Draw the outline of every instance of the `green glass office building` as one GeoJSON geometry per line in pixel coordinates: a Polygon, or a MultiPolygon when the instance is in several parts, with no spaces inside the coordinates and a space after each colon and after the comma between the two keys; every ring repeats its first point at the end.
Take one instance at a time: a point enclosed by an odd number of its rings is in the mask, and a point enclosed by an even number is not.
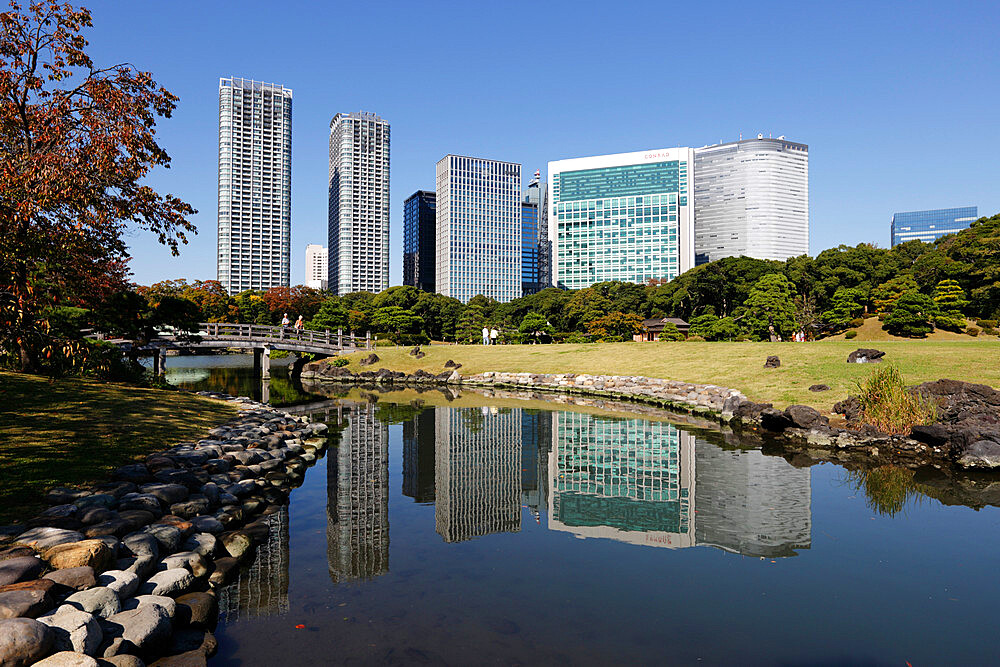
{"type": "Polygon", "coordinates": [[[561,288],[580,289],[605,280],[645,283],[651,279],[672,279],[694,265],[693,224],[693,151],[689,148],[672,148],[556,161],[548,163],[552,186],[549,204],[549,237],[552,243],[553,282],[561,288]]]}

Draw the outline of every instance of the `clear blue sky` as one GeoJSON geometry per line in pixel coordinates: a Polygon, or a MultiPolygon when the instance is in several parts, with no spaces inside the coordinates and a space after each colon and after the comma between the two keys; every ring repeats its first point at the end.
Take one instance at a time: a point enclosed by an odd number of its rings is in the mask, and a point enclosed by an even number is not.
{"type": "Polygon", "coordinates": [[[242,76],[293,87],[292,284],[303,282],[305,244],[326,244],[328,125],[335,112],[376,111],[392,124],[391,284],[401,283],[402,201],[416,189],[434,189],[434,163],[449,152],[521,162],[526,177],[553,159],[676,146],[697,146],[759,133],[779,135],[810,145],[811,251],[865,241],[887,246],[892,212],[977,204],[981,216],[1000,212],[1000,50],[1000,10],[994,2],[604,2],[285,2],[164,0],[140,2],[94,0],[90,50],[99,64],[127,61],[153,72],[158,81],[181,98],[174,117],[160,122],[159,138],[174,160],[172,169],[155,171],[150,182],[193,203],[200,232],[176,260],[144,232],[130,238],[136,282],[145,284],[174,277],[215,279],[219,76],[242,76]]]}

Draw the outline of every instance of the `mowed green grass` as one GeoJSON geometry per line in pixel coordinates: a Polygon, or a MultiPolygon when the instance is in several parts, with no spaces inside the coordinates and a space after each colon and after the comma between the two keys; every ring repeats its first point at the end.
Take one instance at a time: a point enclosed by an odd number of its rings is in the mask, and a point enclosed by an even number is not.
{"type": "Polygon", "coordinates": [[[462,364],[461,374],[470,375],[487,371],[512,372],[638,375],[737,388],[754,401],[774,403],[778,408],[801,403],[828,412],[834,403],[855,390],[855,383],[871,370],[867,365],[846,363],[848,354],[859,347],[876,347],[886,352],[885,360],[898,365],[907,384],[915,384],[944,377],[1000,387],[1000,343],[996,340],[967,339],[963,341],[935,341],[927,340],[881,341],[874,345],[855,341],[833,340],[808,343],[762,343],[672,342],[536,345],[431,345],[421,347],[427,356],[418,360],[408,354],[410,348],[377,347],[380,363],[362,369],[357,362],[368,353],[355,353],[349,356],[351,371],[387,369],[410,372],[420,369],[439,374],[448,358],[462,364]],[[782,360],[780,369],[764,369],[767,356],[776,355],[782,360]],[[814,384],[828,384],[832,391],[815,393],[807,389],[814,384]]]}
{"type": "Polygon", "coordinates": [[[23,519],[40,506],[45,491],[52,486],[77,486],[107,480],[112,469],[179,442],[203,438],[207,431],[235,415],[238,409],[223,402],[185,393],[100,383],[76,378],[55,379],[0,371],[0,522],[23,519]]]}

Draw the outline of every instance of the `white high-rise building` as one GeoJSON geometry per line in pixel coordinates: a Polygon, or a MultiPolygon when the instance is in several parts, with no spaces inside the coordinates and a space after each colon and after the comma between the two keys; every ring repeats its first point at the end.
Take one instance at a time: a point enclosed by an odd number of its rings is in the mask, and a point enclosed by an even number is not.
{"type": "Polygon", "coordinates": [[[357,291],[381,292],[389,287],[389,196],[390,174],[390,123],[373,113],[357,112],[335,115],[330,124],[329,149],[328,288],[339,295],[357,291]]]}
{"type": "Polygon", "coordinates": [[[447,155],[438,162],[436,168],[436,272],[435,287],[438,292],[465,302],[480,294],[505,303],[522,295],[521,257],[522,247],[521,164],[455,155],[447,155]]]}
{"type": "Polygon", "coordinates": [[[694,202],[688,186],[695,157],[691,148],[671,148],[562,160],[549,163],[548,170],[551,186],[548,217],[552,280],[559,288],[582,289],[598,282],[621,281],[643,284],[652,279],[672,279],[692,267],[694,262],[693,219],[694,202]]]}
{"type": "Polygon", "coordinates": [[[327,248],[317,244],[307,244],[305,251],[305,286],[315,289],[326,289],[328,284],[328,253],[327,248]]]}
{"type": "Polygon", "coordinates": [[[808,253],[809,245],[808,172],[808,145],[787,141],[783,136],[773,139],[759,135],[756,139],[743,140],[695,149],[694,188],[695,212],[695,261],[700,264],[730,256],[742,256],[781,261],[808,253]]]}
{"type": "Polygon", "coordinates": [[[219,79],[219,120],[218,237],[217,278],[231,295],[251,289],[264,290],[273,287],[289,287],[290,279],[291,145],[292,90],[280,85],[233,77],[219,79]]]}

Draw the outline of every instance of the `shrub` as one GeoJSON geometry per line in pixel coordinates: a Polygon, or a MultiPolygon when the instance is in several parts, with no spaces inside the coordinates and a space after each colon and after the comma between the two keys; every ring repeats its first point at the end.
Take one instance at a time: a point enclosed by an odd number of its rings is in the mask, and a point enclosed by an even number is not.
{"type": "Polygon", "coordinates": [[[331,366],[338,367],[345,367],[349,365],[349,361],[346,358],[338,357],[329,362],[331,366]]]}
{"type": "Polygon", "coordinates": [[[695,335],[694,336],[690,336],[685,340],[688,342],[705,342],[705,338],[695,335]]]}
{"type": "Polygon", "coordinates": [[[965,329],[965,333],[973,337],[977,337],[981,330],[977,327],[973,326],[969,326],[965,329]]]}
{"type": "Polygon", "coordinates": [[[996,329],[998,326],[998,321],[991,319],[979,319],[976,321],[978,326],[982,327],[984,333],[987,328],[992,329],[996,329]]]}
{"type": "Polygon", "coordinates": [[[379,339],[375,341],[375,347],[393,347],[396,345],[395,342],[387,338],[383,339],[379,339]]]}
{"type": "Polygon", "coordinates": [[[981,333],[985,335],[996,336],[998,335],[998,329],[991,327],[982,327],[981,333]]]}
{"type": "MultiPolygon", "coordinates": [[[[658,338],[658,341],[664,342],[679,341],[684,340],[684,335],[680,333],[677,327],[674,323],[666,323],[658,338]]],[[[709,318],[713,316],[705,316],[709,318]]]]}
{"type": "Polygon", "coordinates": [[[592,342],[590,338],[584,334],[576,333],[570,333],[565,337],[564,342],[567,343],[574,343],[578,344],[583,343],[588,343],[592,342]]]}
{"type": "Polygon", "coordinates": [[[936,405],[930,400],[907,389],[904,384],[899,369],[893,364],[883,364],[876,367],[867,378],[857,383],[861,408],[860,420],[864,424],[872,426],[881,432],[893,434],[908,434],[912,426],[919,424],[929,424],[935,421],[937,414],[936,405]]]}
{"type": "Polygon", "coordinates": [[[751,338],[749,336],[741,334],[735,338],[736,343],[737,342],[751,342],[751,338]]]}
{"type": "Polygon", "coordinates": [[[856,330],[850,330],[845,333],[845,339],[849,340],[853,339],[857,337],[858,333],[856,330]]]}
{"type": "Polygon", "coordinates": [[[857,328],[863,326],[864,322],[864,318],[856,318],[849,321],[849,326],[853,328],[857,328]]]}
{"type": "Polygon", "coordinates": [[[292,353],[286,350],[280,350],[274,349],[276,350],[271,350],[270,355],[269,355],[271,359],[281,359],[288,358],[292,353]]]}

